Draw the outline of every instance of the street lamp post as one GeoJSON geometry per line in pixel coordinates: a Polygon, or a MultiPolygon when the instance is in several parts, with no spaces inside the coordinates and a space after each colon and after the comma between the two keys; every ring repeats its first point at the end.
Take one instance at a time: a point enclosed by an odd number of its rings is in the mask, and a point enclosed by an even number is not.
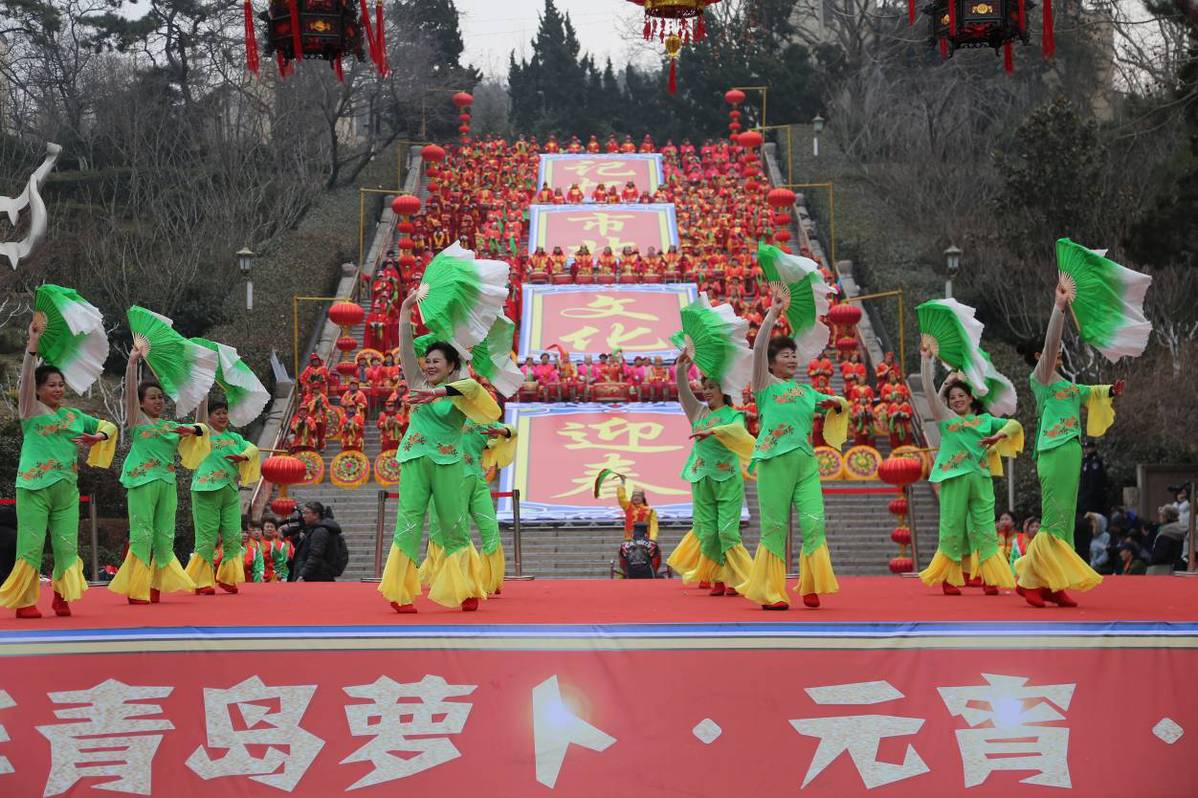
{"type": "Polygon", "coordinates": [[[962,250],[951,243],[944,253],[946,264],[947,277],[945,287],[945,298],[953,298],[952,285],[953,278],[957,275],[960,270],[960,263],[962,250]]]}
{"type": "Polygon", "coordinates": [[[822,115],[817,114],[812,122],[814,135],[813,136],[813,157],[819,157],[819,138],[824,128],[825,121],[822,115]]]}
{"type": "Polygon", "coordinates": [[[246,311],[253,310],[253,286],[251,274],[256,254],[247,247],[244,247],[236,253],[239,270],[246,280],[246,311]]]}

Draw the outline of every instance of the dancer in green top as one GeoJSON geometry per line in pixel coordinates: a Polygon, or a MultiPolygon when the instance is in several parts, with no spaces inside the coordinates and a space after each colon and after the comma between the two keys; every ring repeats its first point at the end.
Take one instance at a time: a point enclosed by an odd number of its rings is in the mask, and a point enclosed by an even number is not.
{"type": "Polygon", "coordinates": [[[110,465],[118,437],[117,427],[110,422],[98,420],[63,404],[65,383],[62,372],[55,365],[37,365],[39,341],[46,326],[45,318],[36,314],[28,329],[28,340],[21,370],[18,407],[23,437],[16,479],[16,494],[18,527],[16,564],[0,589],[0,606],[13,608],[17,618],[38,618],[39,581],[45,537],[49,531],[54,560],[52,608],[57,616],[70,616],[69,602],[79,599],[87,587],[77,549],[79,514],[79,493],[77,485],[77,445],[90,447],[88,465],[103,467],[110,465]]]}
{"type": "Polygon", "coordinates": [[[163,418],[166,396],[161,386],[154,380],[138,382],[138,363],[144,356],[142,344],[135,344],[130,354],[125,376],[125,427],[131,441],[131,448],[125,459],[120,480],[127,489],[130,529],[129,551],[108,589],[127,597],[130,604],[158,603],[161,592],[194,591],[195,585],[179,563],[174,553],[177,501],[175,457],[179,455],[184,466],[193,470],[200,465],[210,450],[208,429],[202,424],[182,425],[163,418]]]}
{"type": "Polygon", "coordinates": [[[790,301],[790,292],[782,285],[772,290],[772,302],[753,344],[754,366],[752,384],[761,424],[752,458],[756,470],[761,538],[748,579],[736,588],[743,596],[769,610],[784,610],[790,608],[786,590],[786,544],[791,506],[795,507],[802,539],[798,590],[808,608],[820,607],[819,594],[835,593],[838,589],[825,538],[825,517],[818,467],[811,441],[813,421],[817,410],[829,410],[824,429],[825,440],[834,448],[842,444],[847,436],[849,401],[800,384],[794,379],[799,365],[795,340],[785,336],[770,338],[774,325],[790,301]]]}
{"type": "Polygon", "coordinates": [[[1035,355],[1035,369],[1029,378],[1039,417],[1034,452],[1042,494],[1041,533],[1035,537],[1017,566],[1017,581],[1025,600],[1033,606],[1042,607],[1046,601],[1068,607],[1077,606],[1065,589],[1090,590],[1103,580],[1074,549],[1073,536],[1082,457],[1081,432],[1081,410],[1083,403],[1088,410],[1086,432],[1091,437],[1101,437],[1115,420],[1112,399],[1122,393],[1123,381],[1118,381],[1112,386],[1101,385],[1093,386],[1077,385],[1061,375],[1061,343],[1070,293],[1063,285],[1057,285],[1054,304],[1042,350],[1035,355]]]}
{"type": "Polygon", "coordinates": [[[237,484],[248,485],[255,483],[260,475],[258,448],[229,428],[228,405],[226,401],[209,402],[205,396],[196,412],[196,422],[209,425],[211,451],[193,474],[191,484],[192,510],[195,539],[195,549],[185,571],[195,584],[196,595],[215,595],[214,583],[228,593],[238,593],[237,585],[246,581],[241,546],[241,507],[237,484]],[[214,565],[214,552],[217,539],[222,540],[223,557],[218,573],[214,565]]]}
{"type": "Polygon", "coordinates": [[[753,561],[741,542],[740,517],[744,499],[744,484],[740,464],[751,457],[755,441],[745,428],[745,415],[734,408],[718,382],[707,377],[703,379],[703,400],[698,399],[691,389],[687,376],[691,360],[684,351],[676,360],[676,378],[680,403],[692,426],[691,438],[696,441],[680,476],[691,484],[693,513],[693,531],[699,542],[700,550],[697,566],[682,575],[685,583],[711,583],[711,595],[737,595],[736,586],[748,580],[753,561]]]}
{"type": "Polygon", "coordinates": [[[429,599],[447,607],[461,606],[464,611],[477,610],[479,599],[486,598],[479,557],[469,537],[469,496],[462,492],[466,479],[462,433],[467,417],[483,424],[497,419],[500,411],[493,397],[477,382],[469,378],[453,380],[461,368],[461,356],[451,344],[440,341],[428,345],[422,371],[414,349],[410,311],[420,295],[418,288],[406,297],[399,310],[401,368],[410,388],[406,400],[412,407],[409,426],[395,456],[400,465],[400,495],[395,534],[379,590],[398,613],[416,612],[413,599],[420,591],[417,563],[424,520],[431,501],[435,506],[440,522],[444,558],[430,586],[429,599]]]}
{"type": "Polygon", "coordinates": [[[928,481],[940,484],[940,516],[938,548],[929,566],[919,574],[926,585],[940,584],[945,595],[960,595],[959,587],[964,583],[962,564],[976,550],[979,562],[975,576],[981,577],[985,594],[996,595],[999,587],[1014,588],[1010,570],[999,551],[994,509],[995,503],[992,474],[1001,475],[1001,456],[1014,456],[1023,448],[1023,430],[1018,421],[996,418],[984,412],[966,381],[951,378],[944,402],[935,387],[930,347],[925,343],[921,348],[921,375],[924,392],[941,435],[940,447],[928,481]]]}
{"type": "MultiPolygon", "coordinates": [[[[494,504],[485,472],[492,465],[502,468],[511,462],[515,447],[516,433],[513,427],[495,422],[481,424],[467,419],[462,432],[463,461],[465,468],[466,487],[461,492],[468,497],[468,512],[478,528],[482,547],[481,566],[483,585],[488,595],[501,594],[506,563],[494,504]]],[[[419,570],[421,585],[431,585],[444,559],[442,542],[444,535],[435,502],[429,505],[429,539],[425,560],[419,570]]]]}

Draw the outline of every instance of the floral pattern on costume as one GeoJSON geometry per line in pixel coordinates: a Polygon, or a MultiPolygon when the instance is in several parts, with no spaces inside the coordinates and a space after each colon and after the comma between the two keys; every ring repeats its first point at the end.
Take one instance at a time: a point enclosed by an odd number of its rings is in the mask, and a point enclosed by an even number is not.
{"type": "Polygon", "coordinates": [[[1078,427],[1079,421],[1077,417],[1069,417],[1060,421],[1044,433],[1047,438],[1055,438],[1070,432],[1078,427]]]}
{"type": "Polygon", "coordinates": [[[757,445],[757,451],[768,451],[778,444],[780,440],[795,431],[791,424],[779,424],[770,430],[768,434],[759,438],[757,445]]]}
{"type": "Polygon", "coordinates": [[[56,422],[49,423],[36,428],[37,434],[44,437],[60,433],[68,430],[77,417],[73,410],[68,410],[62,418],[56,422]]]}

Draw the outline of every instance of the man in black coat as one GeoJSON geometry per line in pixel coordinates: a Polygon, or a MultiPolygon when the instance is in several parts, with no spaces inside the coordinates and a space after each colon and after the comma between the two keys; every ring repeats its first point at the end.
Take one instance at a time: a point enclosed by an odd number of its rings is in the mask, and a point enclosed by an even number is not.
{"type": "Polygon", "coordinates": [[[332,582],[339,572],[337,560],[339,550],[345,547],[339,539],[342,533],[339,524],[331,518],[327,518],[325,509],[320,502],[307,502],[302,509],[303,539],[296,554],[294,568],[298,581],[313,582],[332,582]]]}

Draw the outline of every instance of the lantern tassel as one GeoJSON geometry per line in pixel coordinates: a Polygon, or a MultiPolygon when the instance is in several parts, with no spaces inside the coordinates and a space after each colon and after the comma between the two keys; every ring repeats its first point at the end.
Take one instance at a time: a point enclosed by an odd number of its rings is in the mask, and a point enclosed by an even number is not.
{"type": "Polygon", "coordinates": [[[941,37],[939,40],[939,49],[942,59],[947,59],[949,56],[949,52],[948,41],[946,37],[941,37]]]}
{"type": "Polygon", "coordinates": [[[302,47],[301,30],[301,22],[297,0],[289,0],[289,11],[292,34],[292,43],[293,49],[292,60],[297,61],[302,60],[303,51],[302,47]]]}
{"type": "Polygon", "coordinates": [[[668,93],[672,95],[676,93],[677,82],[676,81],[676,59],[671,59],[670,64],[668,83],[668,93]]]}
{"type": "Polygon", "coordinates": [[[386,51],[385,26],[383,4],[382,0],[376,0],[376,19],[375,32],[377,48],[377,64],[380,75],[385,77],[389,72],[389,65],[386,51]]]}
{"type": "Polygon", "coordinates": [[[916,5],[915,0],[908,0],[908,19],[910,27],[914,25],[916,20],[916,5]]]}
{"type": "Polygon", "coordinates": [[[1026,4],[1025,0],[1018,0],[1017,7],[1017,19],[1020,35],[1026,37],[1026,4]]]}
{"type": "Polygon", "coordinates": [[[280,78],[286,78],[288,73],[287,66],[287,60],[282,50],[276,50],[275,53],[277,66],[280,78]]]}
{"type": "Polygon", "coordinates": [[[1004,71],[1008,74],[1013,74],[1014,72],[1013,51],[1012,42],[1007,41],[1003,47],[1004,71]]]}
{"type": "Polygon", "coordinates": [[[957,36],[957,17],[956,0],[949,0],[948,4],[949,30],[950,36],[957,36]]]}
{"type": "Polygon", "coordinates": [[[1052,4],[1052,0],[1044,0],[1043,9],[1042,52],[1044,58],[1052,58],[1055,54],[1055,47],[1054,24],[1052,4]]]}
{"type": "Polygon", "coordinates": [[[695,30],[694,39],[696,41],[702,41],[706,36],[706,30],[704,18],[702,11],[701,11],[697,19],[695,30]]]}
{"type": "Polygon", "coordinates": [[[243,4],[247,69],[256,76],[259,72],[259,54],[256,39],[256,34],[254,26],[253,11],[251,0],[244,0],[243,4]]]}
{"type": "Polygon", "coordinates": [[[370,59],[377,69],[379,63],[374,32],[367,0],[359,0],[362,29],[369,49],[370,59]]]}
{"type": "Polygon", "coordinates": [[[331,61],[332,68],[337,78],[338,82],[344,83],[344,75],[341,58],[342,57],[338,56],[331,61]]]}

